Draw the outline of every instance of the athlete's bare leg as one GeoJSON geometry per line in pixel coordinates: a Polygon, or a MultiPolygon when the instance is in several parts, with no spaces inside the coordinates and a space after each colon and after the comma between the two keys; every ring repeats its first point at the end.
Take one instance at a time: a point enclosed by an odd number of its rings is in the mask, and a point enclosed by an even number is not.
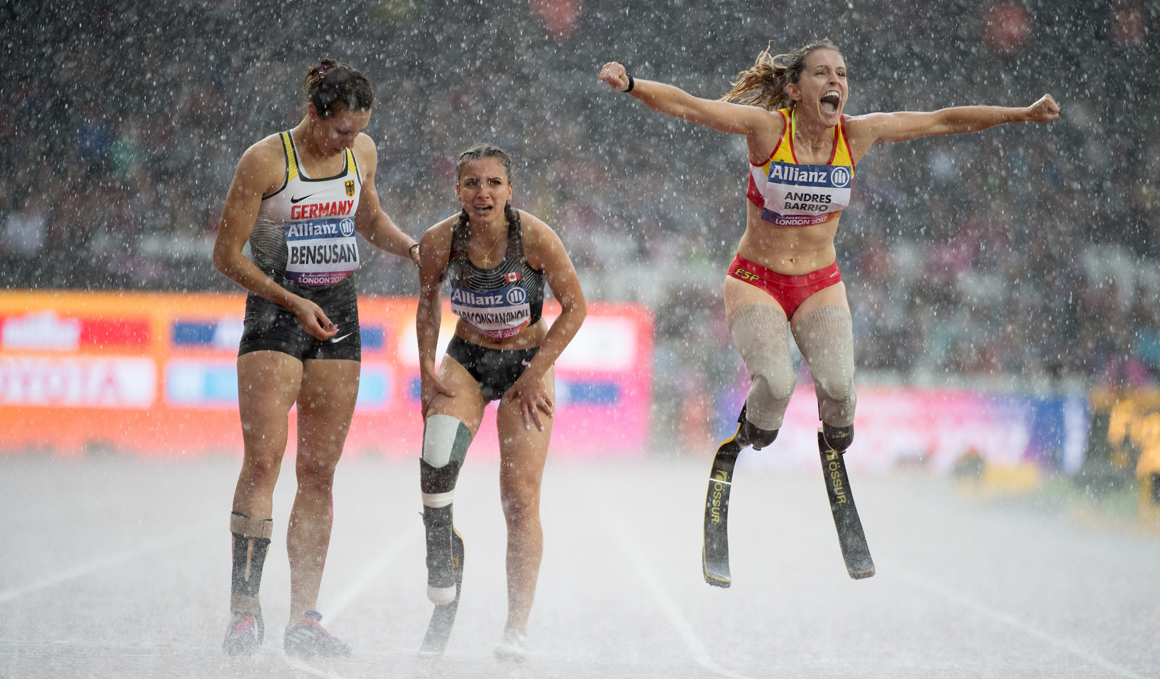
{"type": "Polygon", "coordinates": [[[358,392],[360,362],[351,360],[307,360],[304,365],[298,399],[298,444],[296,464],[297,490],[287,532],[287,544],[291,576],[291,622],[301,619],[305,611],[315,608],[331,532],[332,518],[332,491],[334,474],[350,425],[358,392]]]}
{"type": "MultiPolygon", "coordinates": [[[[500,402],[497,414],[497,426],[500,440],[501,458],[500,482],[501,498],[508,531],[507,560],[508,596],[508,615],[505,629],[514,629],[525,635],[534,598],[543,549],[543,535],[539,512],[541,485],[553,420],[540,413],[545,429],[540,431],[534,427],[526,430],[518,404],[505,399],[500,402]]],[[[550,397],[554,398],[554,367],[544,376],[544,383],[550,397]]]]}
{"type": "Polygon", "coordinates": [[[244,456],[233,502],[233,511],[258,520],[270,519],[272,515],[272,497],[286,446],[288,433],[288,413],[298,395],[303,369],[303,362],[285,353],[273,351],[258,351],[240,355],[237,363],[239,383],[239,408],[243,434],[244,456]]]}
{"type": "Polygon", "coordinates": [[[438,413],[456,418],[467,426],[474,437],[481,423],[486,402],[481,393],[479,385],[467,370],[450,356],[444,356],[438,374],[440,382],[454,393],[454,397],[437,394],[433,399],[426,413],[426,419],[438,413]]]}

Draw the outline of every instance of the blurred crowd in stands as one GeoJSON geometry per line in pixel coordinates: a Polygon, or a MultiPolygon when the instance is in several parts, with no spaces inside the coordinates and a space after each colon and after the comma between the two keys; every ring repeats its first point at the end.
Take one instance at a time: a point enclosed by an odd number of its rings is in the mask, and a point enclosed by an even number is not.
{"type": "MultiPolygon", "coordinates": [[[[301,78],[312,59],[331,55],[362,69],[376,85],[377,104],[367,131],[379,145],[378,187],[385,209],[412,236],[454,211],[454,162],[457,152],[480,140],[494,141],[516,156],[516,203],[557,227],[592,298],[643,301],[657,312],[657,402],[687,408],[688,394],[734,393],[744,374],[723,323],[721,276],[743,230],[747,164],[743,141],[659,116],[596,81],[601,63],[619,59],[638,77],[672,82],[700,96],[717,98],[767,44],[782,52],[820,36],[843,47],[850,75],[848,114],[971,104],[1029,105],[1047,91],[1062,105],[1062,120],[1047,126],[1009,126],[973,135],[876,146],[856,169],[854,203],[844,214],[836,243],[854,317],[859,379],[929,384],[979,380],[1049,388],[1154,384],[1160,371],[1160,100],[1151,95],[1160,58],[1160,6],[1155,2],[900,2],[778,2],[756,12],[748,2],[521,0],[505,3],[399,0],[342,3],[180,2],[162,7],[138,2],[50,0],[38,9],[7,2],[0,11],[4,77],[0,81],[0,272],[5,288],[235,290],[212,268],[209,251],[236,160],[248,145],[301,119],[301,78]]],[[[414,294],[417,285],[410,265],[366,248],[359,289],[368,294],[414,294]]]]}

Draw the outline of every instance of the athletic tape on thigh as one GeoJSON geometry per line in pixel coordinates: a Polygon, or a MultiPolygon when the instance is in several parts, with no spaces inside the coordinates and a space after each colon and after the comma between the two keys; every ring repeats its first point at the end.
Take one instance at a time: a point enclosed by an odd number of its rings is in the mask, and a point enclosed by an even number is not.
{"type": "Polygon", "coordinates": [[[826,424],[836,427],[844,427],[853,425],[856,401],[853,379],[855,369],[851,314],[841,307],[827,305],[817,308],[803,315],[793,326],[794,337],[811,371],[818,401],[820,419],[826,424]]]}
{"type": "Polygon", "coordinates": [[[434,468],[442,468],[451,462],[462,463],[471,440],[471,433],[467,426],[458,419],[448,415],[436,414],[427,419],[424,427],[422,459],[434,468]]]}
{"type": "Polygon", "coordinates": [[[729,321],[730,333],[751,376],[751,385],[746,402],[746,417],[751,423],[764,430],[778,430],[782,425],[785,411],[792,395],[795,382],[789,346],[789,335],[784,314],[769,305],[753,304],[734,312],[729,321]]]}

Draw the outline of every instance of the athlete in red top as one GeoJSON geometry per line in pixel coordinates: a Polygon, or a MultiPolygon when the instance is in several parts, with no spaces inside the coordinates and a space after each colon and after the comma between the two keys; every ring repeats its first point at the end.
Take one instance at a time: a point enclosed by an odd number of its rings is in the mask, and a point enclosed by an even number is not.
{"type": "Polygon", "coordinates": [[[791,331],[811,370],[827,444],[841,452],[852,442],[855,404],[852,325],[845,287],[837,273],[834,241],[841,210],[822,209],[847,196],[854,166],[875,143],[972,132],[1011,122],[1047,122],[1059,118],[1059,108],[1049,94],[1028,107],[965,106],[930,112],[895,112],[843,117],[848,91],[844,58],[833,44],[823,39],[781,56],[763,51],[720,101],[701,99],[670,85],[631,78],[620,63],[606,63],[598,77],[617,91],[627,92],[654,110],[746,138],[751,171],[746,229],[724,285],[724,301],[729,330],[751,375],[751,386],[740,419],[737,442],[760,449],[775,439],[795,384],[787,334],[791,331]],[[843,151],[849,154],[849,168],[834,162],[843,151]],[[789,149],[792,163],[778,158],[789,149]]]}

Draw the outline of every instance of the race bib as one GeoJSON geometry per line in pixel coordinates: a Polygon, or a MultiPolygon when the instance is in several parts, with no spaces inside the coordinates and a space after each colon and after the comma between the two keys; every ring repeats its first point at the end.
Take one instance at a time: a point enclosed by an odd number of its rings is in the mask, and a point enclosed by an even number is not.
{"type": "Polygon", "coordinates": [[[469,290],[459,287],[452,287],[450,304],[453,312],[472,326],[482,334],[492,339],[502,339],[514,336],[524,329],[530,321],[531,313],[528,293],[524,287],[517,285],[510,287],[483,292],[469,290]]]}
{"type": "Polygon", "coordinates": [[[288,254],[285,275],[287,279],[304,286],[331,285],[342,280],[359,267],[359,260],[354,219],[350,217],[333,217],[290,222],[285,225],[288,254]]]}
{"type": "Polygon", "coordinates": [[[803,165],[770,161],[767,176],[764,167],[759,166],[751,168],[764,200],[761,218],[778,226],[793,227],[816,225],[823,222],[849,205],[852,173],[849,166],[803,165]]]}

